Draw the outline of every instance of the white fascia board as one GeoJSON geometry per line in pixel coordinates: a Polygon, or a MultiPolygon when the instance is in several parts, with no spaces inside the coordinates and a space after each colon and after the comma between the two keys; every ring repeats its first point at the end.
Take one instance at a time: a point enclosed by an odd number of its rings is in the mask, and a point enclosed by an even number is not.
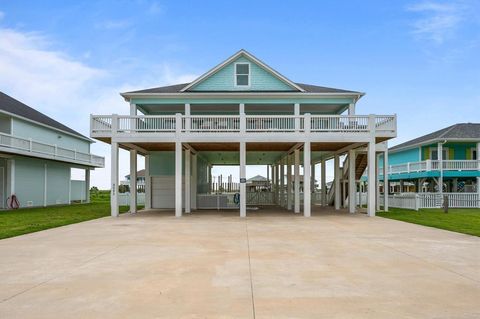
{"type": "Polygon", "coordinates": [[[96,142],[95,141],[87,137],[82,136],[71,133],[42,123],[29,119],[19,115],[2,110],[0,110],[0,113],[6,114],[6,115],[20,119],[27,122],[54,130],[71,136],[77,138],[85,140],[91,143],[91,144],[96,142]]]}
{"type": "Polygon", "coordinates": [[[242,49],[227,59],[199,77],[195,80],[180,90],[180,92],[184,92],[202,81],[239,57],[243,55],[250,59],[262,67],[276,77],[290,86],[300,91],[301,92],[305,92],[305,90],[293,82],[258,59],[246,51],[247,50],[242,49]]]}
{"type": "Polygon", "coordinates": [[[183,93],[122,93],[121,95],[127,100],[133,98],[246,98],[250,97],[259,98],[274,98],[278,97],[287,98],[310,97],[311,98],[320,97],[318,98],[326,97],[333,98],[337,97],[342,98],[349,97],[357,101],[364,93],[359,94],[335,92],[330,93],[286,92],[230,92],[227,93],[223,92],[219,93],[207,92],[185,92],[183,93]]]}

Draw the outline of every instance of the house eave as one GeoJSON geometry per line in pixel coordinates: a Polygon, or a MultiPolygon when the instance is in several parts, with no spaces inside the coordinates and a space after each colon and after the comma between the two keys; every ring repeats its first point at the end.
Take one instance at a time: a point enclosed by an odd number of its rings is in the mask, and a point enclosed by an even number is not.
{"type": "Polygon", "coordinates": [[[418,143],[417,143],[403,147],[392,150],[395,146],[389,149],[389,152],[394,153],[420,147],[420,146],[424,146],[429,145],[435,143],[442,142],[446,141],[447,143],[450,142],[480,142],[480,138],[434,138],[436,139],[432,139],[418,143]]]}
{"type": "Polygon", "coordinates": [[[341,98],[350,97],[356,102],[363,96],[366,94],[362,92],[360,93],[339,92],[325,93],[291,92],[233,92],[183,92],[181,93],[121,93],[120,95],[128,102],[133,98],[210,98],[246,98],[250,97],[261,98],[276,98],[274,97],[291,98],[305,97],[314,98],[321,98],[325,97],[332,98],[338,97],[341,98]]]}

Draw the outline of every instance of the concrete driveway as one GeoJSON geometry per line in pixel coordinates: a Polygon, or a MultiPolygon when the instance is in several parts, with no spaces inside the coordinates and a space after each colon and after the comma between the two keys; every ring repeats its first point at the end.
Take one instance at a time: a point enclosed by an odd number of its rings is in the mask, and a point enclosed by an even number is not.
{"type": "Polygon", "coordinates": [[[90,221],[0,241],[0,318],[383,318],[480,318],[480,238],[380,218],[325,212],[308,219],[285,213],[257,212],[242,220],[234,213],[197,213],[176,220],[170,213],[149,212],[90,221]]]}

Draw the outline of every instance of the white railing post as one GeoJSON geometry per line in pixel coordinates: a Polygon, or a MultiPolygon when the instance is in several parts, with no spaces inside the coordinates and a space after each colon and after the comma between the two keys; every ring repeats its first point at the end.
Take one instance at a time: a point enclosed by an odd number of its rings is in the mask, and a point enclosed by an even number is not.
{"type": "Polygon", "coordinates": [[[58,149],[56,143],[54,146],[54,155],[56,158],[58,151],[58,149]]]}
{"type": "Polygon", "coordinates": [[[190,132],[191,126],[191,108],[189,103],[186,103],[185,106],[185,130],[188,134],[190,132]]]}
{"type": "Polygon", "coordinates": [[[181,135],[180,134],[182,130],[182,114],[180,113],[176,113],[175,116],[175,130],[177,135],[181,135]]]}
{"type": "Polygon", "coordinates": [[[118,114],[112,114],[112,122],[111,127],[112,135],[116,134],[118,130],[118,123],[119,125],[118,120],[119,122],[118,118],[118,114]]]}
{"type": "Polygon", "coordinates": [[[29,150],[31,153],[33,148],[32,145],[32,138],[30,138],[29,141],[29,150]]]}
{"type": "Polygon", "coordinates": [[[310,134],[311,126],[311,115],[310,113],[306,113],[304,116],[304,130],[305,134],[310,134]]]}
{"type": "Polygon", "coordinates": [[[408,162],[407,165],[407,173],[410,173],[410,162],[408,162]]]}
{"type": "Polygon", "coordinates": [[[244,113],[240,113],[240,132],[241,134],[245,134],[246,130],[246,114],[244,113]]]}
{"type": "Polygon", "coordinates": [[[295,103],[294,106],[294,114],[295,118],[294,120],[295,132],[299,132],[300,130],[300,105],[299,103],[295,103]]]}

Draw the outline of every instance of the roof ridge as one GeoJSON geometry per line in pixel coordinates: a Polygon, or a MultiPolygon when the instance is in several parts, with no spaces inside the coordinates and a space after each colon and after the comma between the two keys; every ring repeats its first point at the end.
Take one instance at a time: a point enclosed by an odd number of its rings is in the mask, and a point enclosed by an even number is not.
{"type": "Polygon", "coordinates": [[[437,138],[439,138],[443,137],[452,130],[456,127],[461,124],[464,124],[462,123],[458,123],[451,125],[452,126],[446,128],[446,131],[440,134],[437,138]]]}

